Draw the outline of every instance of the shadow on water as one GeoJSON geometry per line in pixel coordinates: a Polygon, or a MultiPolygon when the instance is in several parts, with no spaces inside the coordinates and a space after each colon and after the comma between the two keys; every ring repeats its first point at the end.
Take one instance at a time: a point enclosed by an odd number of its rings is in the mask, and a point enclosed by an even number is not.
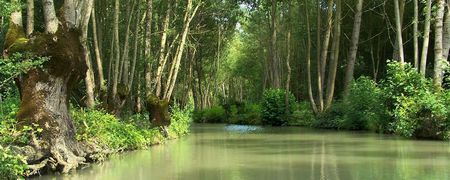
{"type": "Polygon", "coordinates": [[[353,132],[319,131],[305,128],[289,127],[278,128],[254,126],[220,125],[203,125],[192,126],[192,134],[179,140],[171,141],[161,146],[155,146],[146,151],[138,151],[116,156],[110,160],[79,171],[70,175],[60,176],[44,176],[37,179],[63,179],[78,180],[85,179],[104,180],[137,179],[165,179],[169,180],[188,179],[198,180],[221,179],[227,180],[304,179],[334,179],[338,180],[369,179],[450,179],[450,144],[433,141],[418,141],[406,140],[394,137],[361,132],[353,132]]]}

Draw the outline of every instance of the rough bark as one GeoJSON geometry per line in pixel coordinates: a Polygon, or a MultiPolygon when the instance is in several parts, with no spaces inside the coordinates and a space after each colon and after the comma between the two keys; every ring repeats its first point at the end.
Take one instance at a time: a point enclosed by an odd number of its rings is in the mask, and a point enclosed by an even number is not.
{"type": "Polygon", "coordinates": [[[442,85],[443,77],[443,69],[444,63],[446,60],[443,56],[443,20],[445,8],[445,1],[443,0],[437,0],[437,11],[435,21],[435,36],[434,53],[435,57],[434,62],[434,66],[433,83],[435,87],[435,88],[440,89],[442,85]]]}
{"type": "Polygon", "coordinates": [[[344,80],[344,97],[348,97],[347,96],[349,92],[351,82],[354,78],[354,68],[356,60],[356,56],[358,51],[358,47],[360,32],[361,23],[362,15],[363,0],[358,0],[358,1],[354,18],[354,21],[352,35],[351,39],[349,52],[348,54],[346,70],[344,80]]]}
{"type": "Polygon", "coordinates": [[[170,125],[170,116],[168,110],[169,106],[169,103],[167,99],[160,100],[158,96],[150,95],[147,100],[148,103],[147,108],[148,112],[150,112],[149,114],[149,118],[153,127],[160,127],[161,129],[162,134],[166,137],[168,137],[167,127],[170,125]]]}
{"type": "Polygon", "coordinates": [[[423,44],[421,56],[420,67],[420,71],[419,71],[424,77],[426,74],[426,69],[427,59],[429,44],[429,40],[431,25],[431,16],[432,4],[432,0],[427,0],[425,10],[425,17],[424,31],[423,44]]]}
{"type": "Polygon", "coordinates": [[[84,161],[84,153],[80,148],[75,138],[75,129],[69,114],[69,95],[72,88],[85,74],[86,70],[85,60],[83,54],[83,48],[80,42],[78,31],[64,27],[60,27],[56,34],[42,34],[38,33],[24,43],[21,39],[9,46],[7,55],[17,52],[31,52],[36,55],[50,57],[49,61],[45,63],[42,70],[32,70],[17,80],[21,96],[21,102],[19,111],[17,115],[18,122],[18,126],[22,127],[26,125],[38,124],[43,130],[34,146],[37,151],[43,154],[42,158],[37,160],[54,159],[48,162],[49,167],[63,172],[67,172],[77,167],[80,162],[84,161]]]}

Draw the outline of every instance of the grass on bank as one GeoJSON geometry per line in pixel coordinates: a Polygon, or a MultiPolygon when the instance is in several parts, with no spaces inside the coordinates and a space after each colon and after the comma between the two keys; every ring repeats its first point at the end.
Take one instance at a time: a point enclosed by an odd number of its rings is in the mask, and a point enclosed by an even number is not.
{"type": "MultiPolygon", "coordinates": [[[[100,110],[73,109],[71,113],[74,124],[77,130],[76,138],[81,143],[95,145],[95,152],[90,155],[89,159],[93,161],[100,161],[105,160],[108,154],[124,151],[141,149],[145,149],[152,145],[161,143],[166,140],[157,128],[153,128],[148,120],[148,115],[142,114],[137,114],[125,119],[119,119],[112,115],[100,110]]],[[[43,130],[38,127],[26,127],[19,130],[16,126],[17,121],[15,117],[18,110],[18,97],[6,98],[1,104],[0,115],[0,177],[8,179],[22,179],[27,173],[28,167],[27,162],[27,158],[14,152],[14,147],[28,145],[33,133],[37,135],[43,130]]],[[[170,109],[171,117],[171,124],[169,127],[169,138],[176,138],[188,133],[191,121],[192,108],[181,109],[180,107],[175,106],[170,109]]]]}

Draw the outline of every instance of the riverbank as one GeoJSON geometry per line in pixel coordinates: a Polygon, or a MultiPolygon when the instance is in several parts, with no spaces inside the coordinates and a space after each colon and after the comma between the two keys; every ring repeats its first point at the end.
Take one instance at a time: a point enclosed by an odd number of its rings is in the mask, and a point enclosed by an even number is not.
{"type": "MultiPolygon", "coordinates": [[[[169,137],[164,137],[161,133],[158,128],[152,128],[147,115],[141,114],[134,115],[123,119],[119,119],[103,111],[93,110],[76,109],[71,112],[73,121],[77,130],[76,136],[81,152],[78,156],[83,160],[81,166],[106,160],[110,155],[127,151],[147,149],[151,146],[163,143],[168,140],[177,138],[188,133],[191,119],[191,110],[183,110],[175,106],[171,111],[172,122],[168,129],[169,137]]],[[[17,111],[17,107],[12,102],[9,107],[2,109],[3,115],[0,124],[0,175],[9,179],[19,179],[24,177],[45,174],[51,172],[61,171],[60,166],[51,158],[45,157],[39,150],[40,143],[35,141],[42,129],[39,126],[18,128],[16,124],[15,116],[17,111]]]]}

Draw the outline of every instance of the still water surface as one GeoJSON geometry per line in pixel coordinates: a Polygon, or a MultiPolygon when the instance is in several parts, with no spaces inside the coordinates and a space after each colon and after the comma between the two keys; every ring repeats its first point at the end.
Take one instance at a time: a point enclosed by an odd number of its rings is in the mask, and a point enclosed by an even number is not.
{"type": "Polygon", "coordinates": [[[87,168],[68,175],[57,176],[53,175],[43,176],[36,179],[43,180],[142,180],[146,179],[165,180],[286,180],[312,179],[359,180],[375,179],[379,180],[398,179],[420,179],[441,180],[450,179],[450,143],[437,141],[421,141],[407,140],[392,136],[387,136],[368,133],[324,131],[293,127],[271,128],[251,126],[221,125],[194,125],[190,135],[144,151],[137,151],[118,155],[105,162],[87,168]]]}

